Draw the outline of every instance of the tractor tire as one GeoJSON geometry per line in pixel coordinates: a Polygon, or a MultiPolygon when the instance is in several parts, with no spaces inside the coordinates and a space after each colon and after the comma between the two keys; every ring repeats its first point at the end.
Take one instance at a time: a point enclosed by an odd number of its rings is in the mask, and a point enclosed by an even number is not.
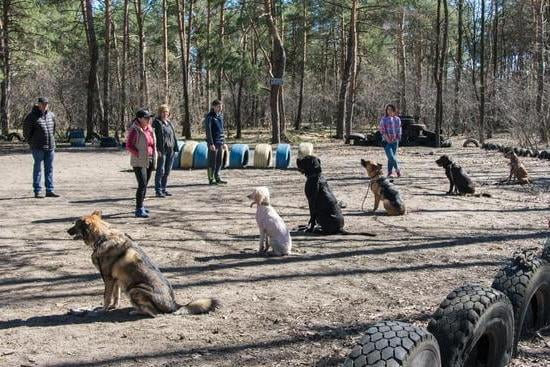
{"type": "Polygon", "coordinates": [[[402,366],[409,367],[441,367],[441,362],[440,351],[435,337],[424,329],[418,327],[407,323],[395,321],[382,321],[371,326],[366,332],[366,334],[353,349],[343,364],[344,367],[361,367],[365,366],[398,367],[402,366]]]}
{"type": "Polygon", "coordinates": [[[550,263],[543,259],[537,257],[533,251],[523,251],[514,255],[514,259],[502,269],[498,272],[492,285],[492,287],[506,294],[511,301],[514,311],[515,322],[514,355],[517,355],[517,345],[520,339],[526,336],[531,332],[550,324],[550,263]]]}
{"type": "Polygon", "coordinates": [[[452,291],[440,305],[429,324],[428,329],[436,338],[440,347],[443,367],[454,367],[458,366],[469,367],[503,367],[509,363],[513,351],[514,329],[514,318],[512,305],[506,295],[494,289],[477,285],[465,285],[452,291]]]}
{"type": "Polygon", "coordinates": [[[463,147],[467,147],[471,144],[473,144],[475,147],[479,147],[480,145],[477,139],[469,138],[465,140],[463,144],[463,147]]]}

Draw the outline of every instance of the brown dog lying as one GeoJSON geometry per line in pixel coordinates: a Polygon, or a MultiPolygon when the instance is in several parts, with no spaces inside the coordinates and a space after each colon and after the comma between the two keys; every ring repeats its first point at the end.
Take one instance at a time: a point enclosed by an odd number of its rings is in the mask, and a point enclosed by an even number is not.
{"type": "Polygon", "coordinates": [[[524,166],[519,160],[515,152],[511,151],[511,152],[505,154],[505,157],[510,159],[509,165],[510,167],[510,173],[509,177],[507,181],[509,183],[513,177],[521,184],[529,184],[530,180],[527,172],[524,166]]]}
{"type": "Polygon", "coordinates": [[[388,215],[394,216],[405,214],[406,210],[405,205],[401,199],[399,193],[395,187],[383,174],[382,169],[382,165],[368,160],[366,161],[361,158],[361,164],[365,169],[371,181],[370,187],[375,197],[374,207],[373,211],[377,210],[381,200],[388,215]]]}

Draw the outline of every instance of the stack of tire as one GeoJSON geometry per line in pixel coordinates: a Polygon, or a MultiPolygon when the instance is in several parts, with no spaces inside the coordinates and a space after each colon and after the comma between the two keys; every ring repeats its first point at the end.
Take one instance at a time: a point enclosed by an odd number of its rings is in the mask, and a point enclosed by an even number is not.
{"type": "Polygon", "coordinates": [[[0,133],[0,141],[8,141],[10,142],[16,139],[20,142],[24,141],[23,137],[18,133],[17,132],[13,132],[6,135],[1,135],[0,133]]]}
{"type": "Polygon", "coordinates": [[[68,137],[71,147],[84,147],[86,146],[85,139],[85,134],[83,129],[74,129],[68,131],[68,137]]]}
{"type": "Polygon", "coordinates": [[[504,153],[512,152],[513,151],[516,155],[524,157],[531,157],[535,158],[537,157],[540,159],[550,160],[550,150],[545,150],[529,149],[518,147],[504,146],[506,145],[491,143],[484,143],[481,145],[481,149],[498,151],[504,153]]]}
{"type": "Polygon", "coordinates": [[[550,246],[539,257],[533,251],[526,251],[516,254],[510,263],[500,270],[490,288],[473,284],[465,285],[454,290],[443,300],[425,329],[404,322],[386,321],[373,324],[352,351],[343,365],[348,367],[369,366],[420,366],[425,367],[506,366],[517,353],[518,341],[532,331],[550,324],[550,246]]]}

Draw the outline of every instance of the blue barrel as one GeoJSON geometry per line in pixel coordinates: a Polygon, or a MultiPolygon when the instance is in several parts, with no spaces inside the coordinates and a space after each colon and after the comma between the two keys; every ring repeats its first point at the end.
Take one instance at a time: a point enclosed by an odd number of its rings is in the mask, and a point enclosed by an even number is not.
{"type": "Polygon", "coordinates": [[[85,138],[85,134],[83,129],[72,129],[74,130],[69,130],[68,135],[69,141],[72,139],[83,139],[85,138]]]}
{"type": "Polygon", "coordinates": [[[208,147],[207,142],[200,142],[195,149],[193,156],[193,168],[196,169],[203,169],[208,167],[208,147]]]}
{"type": "Polygon", "coordinates": [[[177,143],[178,151],[176,152],[175,153],[172,168],[173,169],[177,169],[181,168],[180,162],[181,158],[181,156],[185,142],[183,141],[178,140],[177,143]]]}
{"type": "Polygon", "coordinates": [[[241,168],[245,167],[248,163],[249,159],[249,146],[245,144],[233,144],[230,151],[229,164],[229,168],[241,168]]]}
{"type": "Polygon", "coordinates": [[[86,146],[85,139],[84,137],[80,138],[70,138],[69,141],[71,146],[74,147],[84,147],[86,146]]]}
{"type": "Polygon", "coordinates": [[[276,152],[276,168],[281,169],[285,169],[289,166],[291,158],[291,146],[288,144],[278,144],[276,152]]]}

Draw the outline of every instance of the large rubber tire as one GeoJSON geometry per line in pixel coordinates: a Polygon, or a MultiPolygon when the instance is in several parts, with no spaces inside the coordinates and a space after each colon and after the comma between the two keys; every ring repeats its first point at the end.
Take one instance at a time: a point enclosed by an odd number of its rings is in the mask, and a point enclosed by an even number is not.
{"type": "Polygon", "coordinates": [[[514,311],[515,321],[514,355],[517,353],[517,342],[524,336],[528,335],[531,331],[539,329],[550,324],[550,263],[540,258],[536,257],[535,253],[531,251],[526,251],[516,254],[513,260],[498,272],[492,285],[492,287],[506,294],[512,303],[514,311]]]}
{"type": "Polygon", "coordinates": [[[436,340],[434,336],[425,330],[408,323],[393,321],[383,321],[373,325],[366,331],[366,335],[362,337],[358,344],[354,347],[343,365],[345,367],[379,366],[384,367],[397,367],[401,366],[412,367],[441,367],[441,362],[440,351],[436,340]]]}
{"type": "Polygon", "coordinates": [[[7,134],[7,140],[11,142],[12,141],[15,139],[16,139],[20,142],[24,141],[24,138],[18,133],[14,132],[7,134]]]}
{"type": "Polygon", "coordinates": [[[467,147],[471,144],[472,144],[476,147],[479,147],[480,145],[478,140],[471,138],[469,138],[465,140],[463,144],[463,147],[467,147]]]}
{"type": "Polygon", "coordinates": [[[272,159],[272,148],[270,144],[257,144],[254,150],[254,168],[267,168],[271,167],[272,159]]]}
{"type": "Polygon", "coordinates": [[[109,148],[119,147],[119,143],[117,141],[114,137],[101,137],[100,140],[100,147],[109,148]]]}
{"type": "Polygon", "coordinates": [[[288,168],[291,160],[291,146],[288,144],[278,144],[276,152],[276,168],[280,169],[284,169],[288,168]]]}
{"type": "Polygon", "coordinates": [[[509,363],[513,350],[514,328],[514,318],[512,305],[506,295],[496,289],[475,285],[465,285],[452,291],[440,305],[429,324],[428,329],[436,338],[440,347],[443,367],[454,367],[458,366],[469,367],[503,367],[509,363]]]}
{"type": "Polygon", "coordinates": [[[298,158],[300,159],[306,157],[304,156],[309,156],[313,155],[313,144],[308,142],[302,142],[304,143],[300,143],[298,150],[298,158]]]}
{"type": "Polygon", "coordinates": [[[177,140],[179,141],[176,142],[178,149],[178,150],[175,154],[173,162],[172,169],[179,169],[181,166],[181,157],[184,145],[185,144],[184,141],[177,140]]]}
{"type": "Polygon", "coordinates": [[[208,167],[208,152],[209,148],[208,147],[207,142],[200,142],[196,147],[194,152],[193,155],[193,168],[196,169],[204,169],[208,167]]]}
{"type": "Polygon", "coordinates": [[[249,159],[249,149],[248,145],[244,144],[233,144],[230,151],[229,164],[229,168],[241,168],[245,167],[248,163],[249,159]]]}
{"type": "Polygon", "coordinates": [[[183,150],[181,154],[180,164],[180,168],[185,169],[191,169],[193,166],[193,162],[194,152],[198,144],[198,142],[194,141],[186,141],[184,145],[183,150]]]}

